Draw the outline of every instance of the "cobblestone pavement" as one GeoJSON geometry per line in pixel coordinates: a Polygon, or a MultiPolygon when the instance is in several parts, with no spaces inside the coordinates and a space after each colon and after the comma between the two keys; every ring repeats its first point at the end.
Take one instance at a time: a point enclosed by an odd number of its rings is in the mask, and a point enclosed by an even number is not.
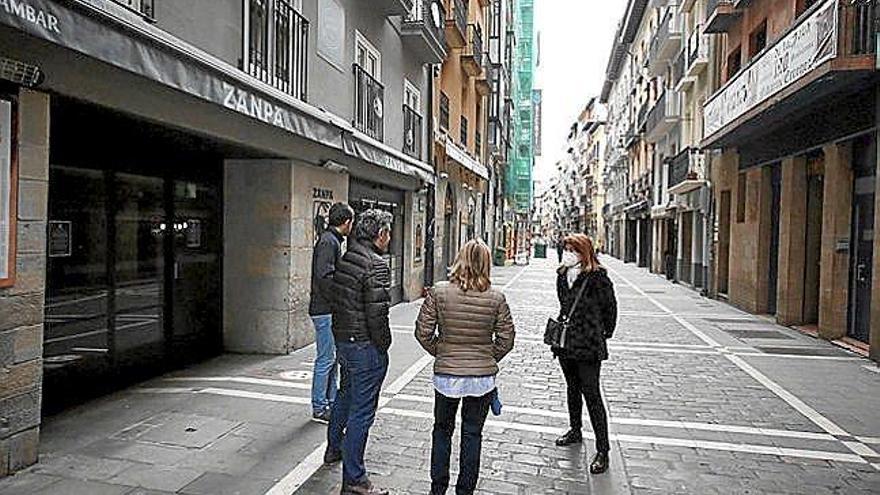
{"type": "MultiPolygon", "coordinates": [[[[612,454],[610,473],[591,477],[586,470],[593,444],[557,449],[552,441],[567,428],[564,382],[556,363],[540,339],[546,318],[557,313],[552,263],[535,259],[530,266],[495,269],[495,285],[504,288],[517,325],[517,341],[498,378],[505,412],[486,423],[479,493],[488,494],[843,494],[880,493],[880,373],[876,365],[829,345],[699,295],[628,264],[606,258],[621,306],[618,329],[610,346],[611,357],[603,367],[603,385],[611,422],[612,454]]],[[[274,495],[339,493],[340,467],[321,467],[325,427],[308,421],[308,384],[313,349],[306,349],[291,356],[275,358],[228,356],[158,379],[71,410],[44,423],[41,464],[0,483],[0,494],[258,494],[274,495]]],[[[391,368],[367,452],[367,465],[375,481],[399,494],[428,493],[432,398],[430,362],[411,337],[418,304],[396,306],[392,316],[395,334],[391,368]]]]}

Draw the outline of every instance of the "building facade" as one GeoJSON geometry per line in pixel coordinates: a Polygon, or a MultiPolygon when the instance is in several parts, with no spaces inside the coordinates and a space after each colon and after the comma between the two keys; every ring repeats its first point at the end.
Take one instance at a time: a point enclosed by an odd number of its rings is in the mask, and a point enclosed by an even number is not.
{"type": "Polygon", "coordinates": [[[508,248],[508,257],[513,258],[517,253],[529,251],[530,235],[529,221],[533,204],[533,186],[532,173],[534,165],[535,135],[535,119],[533,94],[536,63],[536,39],[534,25],[535,0],[516,0],[515,38],[516,42],[513,70],[513,115],[512,120],[513,130],[511,163],[506,178],[507,199],[511,207],[510,213],[505,220],[513,225],[513,235],[508,248]]]}
{"type": "Polygon", "coordinates": [[[880,257],[875,257],[874,219],[877,206],[877,96],[876,57],[877,9],[875,1],[798,0],[773,2],[762,0],[751,2],[707,2],[704,31],[720,34],[719,62],[716,66],[718,85],[704,104],[702,148],[712,150],[711,169],[718,234],[713,291],[749,312],[772,314],[780,324],[813,327],[823,338],[846,341],[869,351],[876,360],[880,354],[880,291],[872,290],[880,279],[880,257]],[[776,60],[792,60],[791,64],[776,66],[776,60]]]}
{"type": "MultiPolygon", "coordinates": [[[[285,354],[314,340],[308,313],[311,248],[333,201],[348,201],[357,212],[378,207],[394,214],[393,242],[387,260],[392,268],[392,291],[395,301],[419,298],[424,286],[430,194],[438,180],[429,159],[432,75],[429,67],[447,58],[443,2],[327,0],[75,1],[32,0],[0,4],[0,39],[5,48],[0,61],[0,130],[3,134],[2,254],[0,278],[0,349],[1,366],[10,371],[0,387],[0,417],[5,418],[0,449],[0,476],[35,462],[41,414],[75,400],[224,351],[285,354]]],[[[475,110],[466,141],[476,155],[480,116],[475,110]]],[[[473,78],[467,98],[474,98],[478,78],[473,78]]]]}

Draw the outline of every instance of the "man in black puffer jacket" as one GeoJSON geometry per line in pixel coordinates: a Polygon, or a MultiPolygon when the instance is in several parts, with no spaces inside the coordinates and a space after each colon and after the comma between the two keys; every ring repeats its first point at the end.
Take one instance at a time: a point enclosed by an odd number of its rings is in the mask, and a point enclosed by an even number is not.
{"type": "Polygon", "coordinates": [[[380,389],[388,370],[388,349],[392,342],[388,315],[390,307],[390,268],[381,255],[387,251],[390,242],[392,214],[379,210],[368,210],[359,216],[354,231],[354,241],[338,263],[334,275],[335,301],[333,311],[333,330],[341,372],[340,389],[331,416],[325,462],[330,463],[343,459],[343,479],[342,494],[379,495],[389,493],[373,486],[366,474],[364,456],[369,430],[373,423],[377,409],[380,389]]]}

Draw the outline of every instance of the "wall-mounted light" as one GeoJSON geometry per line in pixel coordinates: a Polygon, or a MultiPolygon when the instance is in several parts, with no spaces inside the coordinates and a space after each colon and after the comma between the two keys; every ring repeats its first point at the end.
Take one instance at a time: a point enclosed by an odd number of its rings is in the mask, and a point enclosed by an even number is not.
{"type": "Polygon", "coordinates": [[[443,180],[448,180],[449,178],[449,174],[445,172],[441,172],[439,175],[440,179],[443,180]]]}

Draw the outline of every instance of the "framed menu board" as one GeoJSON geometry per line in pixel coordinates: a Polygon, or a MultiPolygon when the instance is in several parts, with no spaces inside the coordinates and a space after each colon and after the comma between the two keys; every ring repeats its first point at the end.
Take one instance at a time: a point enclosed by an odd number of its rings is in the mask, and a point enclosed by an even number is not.
{"type": "Polygon", "coordinates": [[[14,284],[15,274],[16,213],[17,197],[17,164],[14,139],[16,135],[15,128],[16,122],[14,116],[15,106],[12,100],[0,96],[0,287],[8,287],[14,284]]]}

